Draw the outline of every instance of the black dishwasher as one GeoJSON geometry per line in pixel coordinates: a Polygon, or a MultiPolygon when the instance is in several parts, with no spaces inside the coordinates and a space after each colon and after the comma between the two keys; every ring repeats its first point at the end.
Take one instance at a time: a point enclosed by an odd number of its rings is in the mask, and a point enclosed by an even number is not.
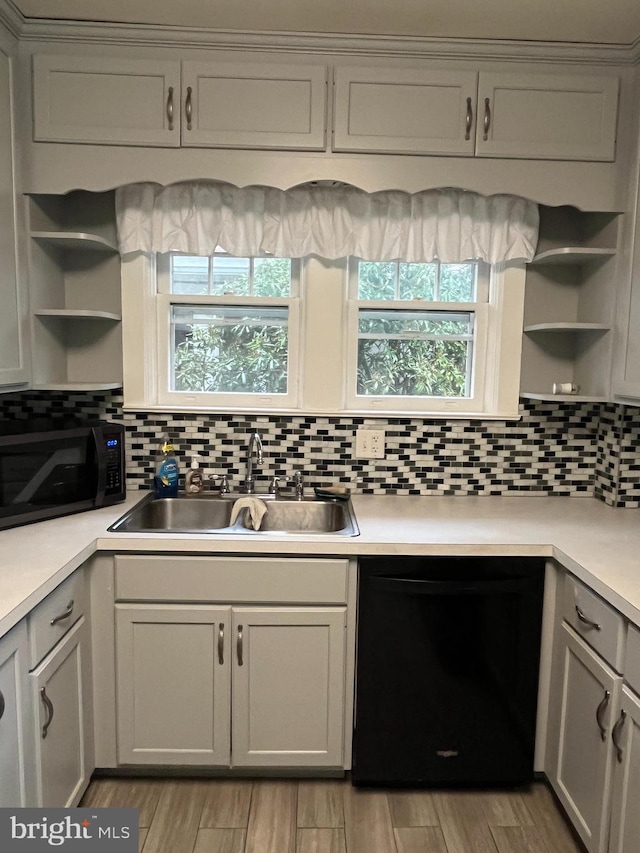
{"type": "Polygon", "coordinates": [[[372,557],[360,559],[355,730],[352,780],[355,785],[439,786],[516,785],[532,780],[545,562],[539,558],[493,557],[372,557]]]}

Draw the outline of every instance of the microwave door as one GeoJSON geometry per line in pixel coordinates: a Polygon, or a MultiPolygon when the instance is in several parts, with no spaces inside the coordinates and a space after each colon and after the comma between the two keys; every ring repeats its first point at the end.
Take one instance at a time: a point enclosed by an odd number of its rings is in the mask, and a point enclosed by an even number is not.
{"type": "Polygon", "coordinates": [[[86,473],[86,461],[83,456],[81,448],[77,446],[55,449],[25,483],[12,502],[22,505],[56,505],[84,500],[90,496],[86,473]]]}

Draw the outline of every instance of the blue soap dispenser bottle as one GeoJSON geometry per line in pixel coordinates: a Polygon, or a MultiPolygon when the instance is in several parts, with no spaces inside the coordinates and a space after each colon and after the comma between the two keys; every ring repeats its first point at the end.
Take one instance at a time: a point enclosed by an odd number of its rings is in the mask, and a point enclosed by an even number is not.
{"type": "Polygon", "coordinates": [[[173,444],[168,435],[164,435],[155,461],[154,493],[156,498],[176,497],[178,493],[179,471],[179,467],[173,444]]]}

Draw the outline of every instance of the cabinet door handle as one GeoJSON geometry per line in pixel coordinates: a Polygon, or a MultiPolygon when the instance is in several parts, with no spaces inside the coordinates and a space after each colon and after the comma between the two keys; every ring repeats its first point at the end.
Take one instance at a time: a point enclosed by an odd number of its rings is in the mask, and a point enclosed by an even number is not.
{"type": "Polygon", "coordinates": [[[602,719],[610,700],[610,691],[606,690],[603,698],[596,711],[596,721],[599,728],[602,741],[606,741],[606,728],[603,723],[602,719]]]}
{"type": "Polygon", "coordinates": [[[467,97],[466,102],[466,113],[465,136],[465,140],[469,140],[473,121],[473,114],[472,101],[471,97],[467,97]]]}
{"type": "Polygon", "coordinates": [[[6,704],[5,706],[5,700],[2,691],[0,691],[0,720],[3,716],[5,711],[6,704]]]}
{"type": "Polygon", "coordinates": [[[168,92],[166,107],[166,114],[168,123],[168,127],[169,131],[173,130],[174,111],[173,94],[174,90],[173,87],[169,87],[168,92]]]}
{"type": "Polygon", "coordinates": [[[239,625],[237,635],[237,658],[238,666],[243,666],[243,625],[239,625]]]}
{"type": "Polygon", "coordinates": [[[595,629],[597,631],[601,631],[601,625],[589,619],[584,613],[578,605],[575,605],[576,614],[580,622],[581,622],[588,627],[595,629]]]}
{"type": "Polygon", "coordinates": [[[192,130],[192,87],[187,87],[187,94],[185,104],[185,112],[187,123],[187,130],[190,131],[192,130]]]}
{"type": "Polygon", "coordinates": [[[68,604],[65,611],[51,620],[50,625],[54,626],[60,622],[68,618],[72,615],[74,607],[74,600],[72,599],[68,604]]]}
{"type": "Polygon", "coordinates": [[[612,730],[612,739],[616,752],[617,762],[622,763],[623,761],[623,750],[620,744],[619,737],[626,719],[626,712],[621,709],[620,716],[612,730]]]}
{"type": "Polygon", "coordinates": [[[218,656],[219,664],[222,665],[224,664],[224,623],[219,623],[218,640],[218,656]]]}
{"type": "Polygon", "coordinates": [[[42,686],[40,693],[42,700],[45,705],[47,712],[47,718],[42,728],[42,740],[47,737],[48,730],[54,716],[54,708],[52,703],[46,693],[46,688],[42,686]]]}
{"type": "Polygon", "coordinates": [[[484,117],[483,128],[484,129],[483,140],[486,141],[488,140],[488,136],[491,124],[491,118],[490,99],[485,97],[484,117]]]}

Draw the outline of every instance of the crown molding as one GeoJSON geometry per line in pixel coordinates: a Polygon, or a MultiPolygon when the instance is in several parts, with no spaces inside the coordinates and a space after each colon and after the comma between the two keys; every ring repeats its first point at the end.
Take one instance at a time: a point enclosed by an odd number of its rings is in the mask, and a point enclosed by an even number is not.
{"type": "Polygon", "coordinates": [[[18,38],[23,30],[25,23],[25,19],[11,0],[0,0],[0,21],[9,31],[14,37],[18,38]]]}
{"type": "Polygon", "coordinates": [[[409,57],[414,58],[522,61],[565,64],[619,65],[640,63],[640,39],[630,45],[610,45],[591,43],[445,38],[286,32],[267,32],[166,27],[139,24],[131,25],[24,18],[10,0],[0,0],[0,18],[4,8],[21,42],[99,43],[126,46],[149,46],[169,48],[210,48],[230,50],[275,51],[286,53],[409,57]]]}

